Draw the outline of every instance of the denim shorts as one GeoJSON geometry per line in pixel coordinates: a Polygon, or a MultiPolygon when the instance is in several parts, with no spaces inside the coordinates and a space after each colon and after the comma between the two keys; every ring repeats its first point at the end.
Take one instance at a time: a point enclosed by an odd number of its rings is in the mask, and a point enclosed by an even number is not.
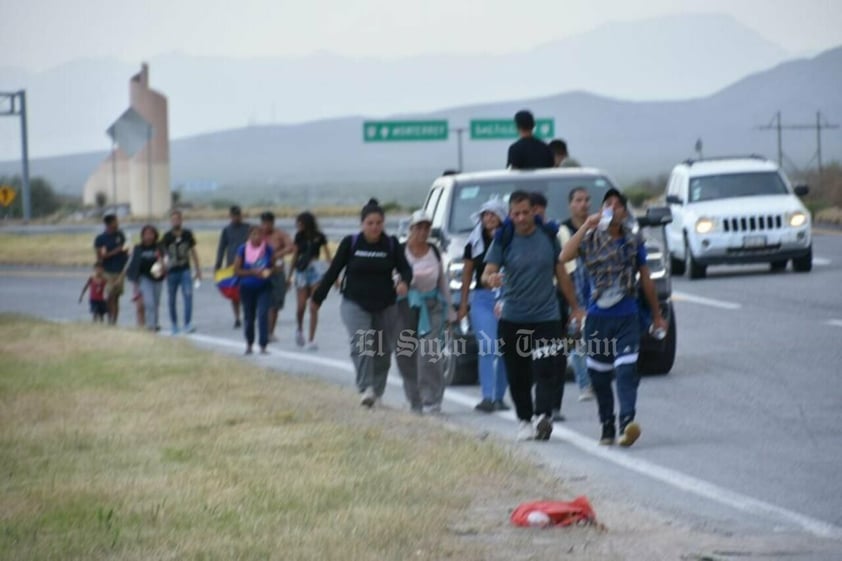
{"type": "Polygon", "coordinates": [[[314,286],[319,283],[324,275],[325,271],[324,263],[320,261],[314,261],[309,264],[305,270],[296,270],[295,275],[295,285],[297,289],[301,289],[314,286]]]}

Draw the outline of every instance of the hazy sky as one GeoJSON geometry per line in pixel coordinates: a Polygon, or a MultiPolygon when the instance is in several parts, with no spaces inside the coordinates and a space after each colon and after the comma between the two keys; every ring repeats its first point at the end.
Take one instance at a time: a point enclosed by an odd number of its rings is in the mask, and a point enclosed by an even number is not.
{"type": "Polygon", "coordinates": [[[435,53],[513,52],[589,30],[610,21],[640,20],[675,13],[726,13],[794,54],[813,52],[842,44],[842,0],[405,0],[133,0],[0,0],[0,64],[40,70],[80,57],[113,57],[131,62],[174,51],[197,55],[226,55],[235,57],[297,55],[323,51],[350,56],[390,57],[435,53]]]}

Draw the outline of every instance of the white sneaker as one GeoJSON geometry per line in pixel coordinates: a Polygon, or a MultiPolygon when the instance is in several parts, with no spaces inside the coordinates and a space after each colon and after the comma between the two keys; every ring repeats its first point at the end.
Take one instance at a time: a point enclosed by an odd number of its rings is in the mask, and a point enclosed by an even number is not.
{"type": "Polygon", "coordinates": [[[519,427],[517,432],[516,441],[527,441],[535,439],[535,429],[530,421],[519,421],[519,427]]]}
{"type": "Polygon", "coordinates": [[[363,393],[360,401],[360,405],[368,408],[372,408],[376,404],[377,398],[373,388],[369,387],[363,393]]]}
{"type": "Polygon", "coordinates": [[[318,350],[318,345],[315,341],[311,341],[306,344],[305,349],[307,351],[309,351],[314,352],[318,350]]]}
{"type": "Polygon", "coordinates": [[[590,401],[594,399],[595,395],[591,386],[587,386],[586,388],[582,389],[578,398],[578,402],[590,401]]]}
{"type": "Polygon", "coordinates": [[[305,339],[302,331],[300,330],[296,330],[296,335],[295,333],[296,341],[296,345],[299,347],[304,347],[305,345],[305,339]]]}

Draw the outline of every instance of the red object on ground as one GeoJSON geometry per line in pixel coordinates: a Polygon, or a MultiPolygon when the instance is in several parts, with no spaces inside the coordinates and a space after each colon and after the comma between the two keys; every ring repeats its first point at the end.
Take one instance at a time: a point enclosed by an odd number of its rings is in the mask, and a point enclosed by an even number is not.
{"type": "Polygon", "coordinates": [[[568,526],[583,523],[596,523],[596,515],[587,497],[581,496],[571,501],[538,501],[523,503],[514,510],[511,515],[511,520],[514,525],[524,527],[532,526],[528,520],[529,514],[536,511],[546,514],[550,520],[549,526],[568,526]]]}

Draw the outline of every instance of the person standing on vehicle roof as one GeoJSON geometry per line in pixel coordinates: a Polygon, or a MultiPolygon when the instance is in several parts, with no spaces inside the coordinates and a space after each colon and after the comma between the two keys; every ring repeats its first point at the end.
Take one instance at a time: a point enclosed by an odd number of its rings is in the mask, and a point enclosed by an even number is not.
{"type": "Polygon", "coordinates": [[[518,170],[525,170],[554,167],[554,156],[545,142],[533,136],[535,122],[533,114],[525,109],[516,113],[514,120],[520,138],[509,146],[506,168],[518,170]]]}
{"type": "Polygon", "coordinates": [[[482,395],[482,400],[474,407],[478,411],[486,413],[509,410],[509,406],[505,404],[504,399],[508,384],[504,361],[499,353],[498,342],[498,319],[494,311],[499,291],[495,290],[483,283],[482,277],[485,267],[485,257],[497,231],[506,218],[507,208],[503,201],[497,198],[486,201],[472,218],[476,224],[467,241],[463,255],[463,267],[460,304],[457,319],[461,322],[470,312],[470,321],[479,344],[478,371],[482,395]],[[475,283],[473,290],[469,289],[473,279],[475,283]]]}
{"type": "Polygon", "coordinates": [[[342,239],[328,270],[312,296],[310,306],[316,313],[341,273],[345,269],[340,314],[349,336],[350,352],[356,371],[356,383],[361,396],[360,405],[371,408],[378,402],[384,393],[396,337],[396,298],[407,296],[412,277],[412,270],[396,238],[383,233],[384,211],[376,199],[370,199],[361,212],[361,232],[342,239]],[[392,274],[396,269],[400,278],[396,285],[392,274]]]}
{"type": "Polygon", "coordinates": [[[611,374],[616,378],[617,392],[619,403],[619,445],[630,446],[640,437],[642,427],[635,421],[637,392],[639,381],[637,366],[640,338],[637,297],[638,289],[636,278],[638,272],[643,291],[653,315],[654,328],[666,330],[668,326],[661,313],[654,284],[651,279],[646,260],[646,252],[642,235],[633,232],[628,222],[629,216],[626,197],[613,187],[604,196],[602,213],[590,216],[565,246],[560,257],[563,264],[580,256],[585,264],[590,280],[591,292],[585,327],[588,370],[596,397],[602,430],[600,445],[614,445],[617,432],[611,374]]]}
{"type": "Polygon", "coordinates": [[[447,279],[442,266],[440,250],[428,240],[433,220],[424,210],[418,210],[412,214],[409,224],[409,236],[402,248],[408,263],[412,268],[412,279],[407,296],[398,298],[397,305],[398,324],[397,328],[396,357],[398,367],[403,379],[404,391],[412,411],[417,413],[440,414],[444,391],[443,352],[444,332],[457,317],[453,308],[447,279]]]}
{"type": "Polygon", "coordinates": [[[564,168],[581,167],[581,164],[576,160],[570,157],[569,158],[567,143],[561,139],[553,139],[548,145],[554,157],[554,167],[564,168]]]}
{"type": "Polygon", "coordinates": [[[529,194],[523,191],[515,191],[509,197],[509,210],[514,228],[510,235],[497,235],[486,255],[486,267],[482,277],[485,284],[492,287],[501,287],[505,283],[505,303],[499,325],[510,389],[520,423],[517,434],[517,440],[549,440],[553,428],[552,411],[558,383],[558,373],[565,358],[559,305],[556,295],[556,280],[573,310],[573,316],[580,320],[584,314],[577,304],[572,282],[559,260],[560,250],[556,234],[536,222],[529,194]],[[532,392],[533,380],[536,386],[536,396],[533,404],[532,392]],[[537,423],[533,428],[532,419],[537,414],[537,423]],[[500,270],[505,267],[505,281],[500,270]]]}

